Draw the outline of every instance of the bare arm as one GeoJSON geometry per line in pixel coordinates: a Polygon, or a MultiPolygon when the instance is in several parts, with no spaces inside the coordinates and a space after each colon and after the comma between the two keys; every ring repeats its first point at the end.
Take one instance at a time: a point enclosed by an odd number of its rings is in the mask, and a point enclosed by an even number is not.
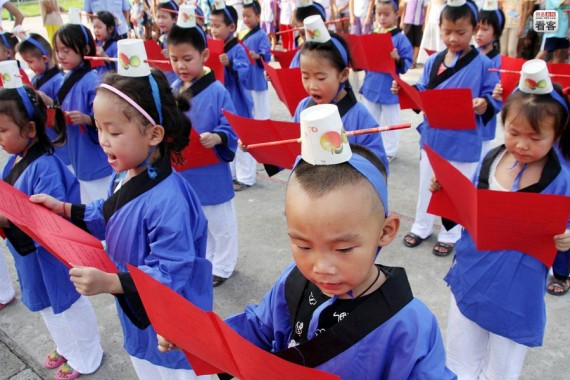
{"type": "Polygon", "coordinates": [[[8,12],[14,16],[15,20],[14,26],[16,26],[21,25],[24,19],[24,16],[19,10],[16,6],[9,2],[7,2],[4,6],[4,7],[8,12]]]}

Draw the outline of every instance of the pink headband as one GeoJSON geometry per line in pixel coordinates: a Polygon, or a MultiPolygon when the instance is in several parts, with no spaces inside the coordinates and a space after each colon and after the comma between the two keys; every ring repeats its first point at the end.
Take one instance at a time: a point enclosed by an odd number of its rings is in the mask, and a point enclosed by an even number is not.
{"type": "Polygon", "coordinates": [[[105,84],[101,84],[99,87],[106,89],[112,92],[120,97],[127,102],[142,114],[153,126],[158,124],[154,121],[154,120],[144,109],[128,96],[119,90],[115,88],[112,86],[105,84]]]}

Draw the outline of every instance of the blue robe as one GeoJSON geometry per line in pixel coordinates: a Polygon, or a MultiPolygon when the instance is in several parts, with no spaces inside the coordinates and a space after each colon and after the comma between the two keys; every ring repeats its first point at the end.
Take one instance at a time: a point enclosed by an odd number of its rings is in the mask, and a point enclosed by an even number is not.
{"type": "MultiPolygon", "coordinates": [[[[21,289],[21,300],[30,311],[39,311],[46,308],[51,307],[55,315],[65,311],[80,298],[69,278],[69,269],[45,249],[26,235],[22,238],[20,229],[16,232],[14,227],[9,230],[5,228],[8,238],[7,245],[14,258],[17,273],[21,289]],[[15,241],[9,238],[13,233],[18,234],[15,241]],[[24,252],[24,256],[17,252],[24,252]],[[26,247],[28,241],[31,245],[26,247]]],[[[63,202],[80,202],[79,184],[73,175],[57,157],[36,144],[31,147],[21,161],[14,165],[16,154],[10,157],[3,171],[3,179],[19,190],[29,195],[43,193],[48,194],[63,202]]]]}
{"type": "MultiPolygon", "coordinates": [[[[371,102],[379,104],[399,104],[398,95],[391,92],[391,87],[393,79],[390,74],[378,72],[366,71],[366,74],[360,92],[365,98],[371,102]]],[[[397,74],[402,74],[406,73],[412,64],[413,56],[413,49],[411,44],[405,34],[398,28],[391,31],[393,46],[397,49],[401,59],[396,64],[396,70],[397,74]]]]}
{"type": "MultiPolygon", "coordinates": [[[[190,183],[198,196],[202,205],[215,205],[225,203],[234,197],[233,183],[229,163],[233,160],[237,146],[237,137],[223,113],[222,109],[235,113],[233,104],[228,92],[220,82],[215,81],[214,72],[210,71],[190,87],[191,97],[191,109],[185,114],[192,121],[192,126],[198,134],[206,132],[217,133],[222,139],[222,144],[218,144],[213,148],[220,161],[216,164],[182,171],[181,175],[190,183]]],[[[174,93],[179,96],[182,84],[182,80],[177,80],[172,86],[174,93]]]]}
{"type": "Polygon", "coordinates": [[[269,63],[271,57],[270,46],[270,42],[268,37],[264,30],[260,29],[258,25],[253,28],[243,37],[242,42],[247,48],[248,50],[253,51],[261,56],[261,58],[257,59],[254,64],[249,64],[245,82],[245,88],[249,90],[258,91],[263,91],[268,90],[268,84],[265,75],[265,71],[262,60],[269,63]]]}
{"type": "MultiPolygon", "coordinates": [[[[483,328],[493,333],[530,347],[542,345],[546,320],[544,295],[545,296],[549,268],[532,256],[513,250],[482,251],[476,249],[474,242],[465,228],[455,247],[456,252],[452,266],[445,278],[457,302],[458,307],[463,315],[483,328]]],[[[555,153],[551,149],[539,183],[521,191],[570,196],[570,173],[560,163],[555,153]]],[[[490,151],[481,164],[474,183],[480,184],[479,180],[484,174],[489,175],[490,167],[496,155],[505,147],[501,146],[490,151]]]]}
{"type": "MultiPolygon", "coordinates": [[[[84,181],[91,181],[112,175],[112,170],[107,161],[107,157],[100,146],[98,140],[98,134],[95,126],[85,126],[82,132],[80,125],[67,125],[67,144],[70,160],[76,175],[77,179],[84,181]]],[[[90,70],[82,78],[75,83],[65,98],[61,101],[61,109],[65,111],[78,111],[87,115],[93,115],[93,102],[95,95],[96,86],[99,81],[97,75],[94,71],[90,70]]],[[[65,75],[65,79],[76,70],[81,69],[80,66],[71,72],[65,75]]]]}
{"type": "MultiPolygon", "coordinates": [[[[172,70],[170,71],[162,71],[163,73],[166,77],[168,81],[168,83],[172,85],[172,83],[178,79],[178,77],[176,73],[172,70]]],[[[167,37],[164,33],[159,39],[159,45],[160,45],[162,49],[167,49],[166,39],[167,37]]]]}
{"type": "MultiPolygon", "coordinates": [[[[61,86],[64,77],[62,72],[55,65],[53,68],[48,70],[42,74],[35,76],[32,81],[33,86],[38,90],[43,92],[53,100],[55,100],[58,91],[61,86]]],[[[55,148],[56,155],[62,160],[65,165],[69,165],[70,163],[69,155],[66,144],[55,148]]],[[[46,132],[53,141],[58,136],[52,128],[46,127],[46,132]]]]}
{"type": "MultiPolygon", "coordinates": [[[[97,41],[97,46],[103,46],[104,50],[108,57],[113,58],[117,58],[117,39],[112,39],[103,43],[102,41],[97,41]]],[[[94,69],[101,80],[103,75],[107,72],[111,71],[116,72],[117,70],[117,62],[105,62],[104,65],[98,67],[94,69]]]]}
{"type": "Polygon", "coordinates": [[[224,53],[227,54],[230,64],[224,68],[224,87],[228,90],[236,111],[239,116],[250,118],[252,117],[253,102],[249,93],[246,89],[246,80],[250,65],[249,58],[243,47],[238,42],[236,38],[232,38],[224,44],[224,53]]]}
{"type": "MultiPolygon", "coordinates": [[[[482,130],[482,141],[489,141],[494,140],[496,132],[497,116],[496,114],[484,127],[482,130]]],[[[497,50],[493,49],[486,55],[492,62],[493,68],[500,69],[501,67],[501,55],[497,50]]],[[[496,106],[498,107],[497,112],[499,112],[502,107],[502,102],[495,100],[496,106]]]]}
{"type": "Polygon", "coordinates": [[[289,68],[299,68],[300,66],[300,55],[301,49],[299,49],[294,56],[289,66],[289,68]]]}
{"type": "Polygon", "coordinates": [[[497,112],[498,106],[491,96],[494,88],[499,79],[497,73],[489,72],[488,69],[493,67],[491,61],[472,47],[470,52],[457,61],[453,69],[447,69],[437,76],[440,64],[447,53],[447,49],[429,57],[425,64],[424,70],[416,87],[420,92],[428,89],[463,88],[471,89],[473,98],[481,97],[487,100],[488,106],[484,115],[476,115],[476,128],[471,130],[458,130],[430,128],[427,120],[424,115],[424,121],[417,127],[420,134],[420,146],[428,145],[441,156],[450,161],[465,162],[477,162],[481,159],[482,139],[482,129],[497,112]]]}
{"type": "MultiPolygon", "coordinates": [[[[346,350],[316,367],[317,369],[329,372],[339,376],[343,379],[436,379],[441,380],[455,378],[454,374],[445,367],[445,354],[442,340],[436,318],[422,302],[412,297],[411,301],[392,316],[346,350]]],[[[287,349],[291,341],[292,333],[291,318],[285,292],[287,278],[295,267],[293,263],[283,273],[259,305],[250,305],[246,307],[245,312],[228,318],[225,322],[243,337],[266,351],[277,352],[287,349]]],[[[399,297],[390,292],[391,297],[399,297]]]]}
{"type": "Polygon", "coordinates": [[[207,235],[207,222],[196,195],[188,183],[179,174],[172,171],[169,160],[164,160],[158,169],[158,177],[153,180],[149,178],[146,170],[126,183],[118,191],[112,192],[118,177],[112,183],[108,201],[99,200],[85,206],[73,205],[72,212],[75,221],[83,221],[89,232],[106,241],[108,254],[119,270],[119,276],[125,294],[117,296],[117,307],[124,337],[124,347],[130,355],[163,367],[190,369],[189,364],[182,352],[160,353],[157,349],[156,332],[148,322],[142,323],[143,330],[128,316],[131,312],[139,322],[147,317],[142,309],[135,306],[141,302],[133,282],[127,271],[127,263],[135,266],[183,296],[197,306],[208,311],[212,310],[213,297],[211,263],[205,258],[207,235]]]}
{"type": "MultiPolygon", "coordinates": [[[[343,126],[346,131],[358,130],[377,127],[378,123],[369,112],[361,103],[357,102],[355,96],[350,88],[346,95],[337,103],[343,126]]],[[[383,162],[388,174],[389,171],[389,165],[380,133],[372,133],[349,137],[349,142],[364,146],[376,154],[383,162]]],[[[300,113],[307,108],[315,104],[310,96],[301,101],[297,107],[293,121],[300,122],[300,113]]]]}

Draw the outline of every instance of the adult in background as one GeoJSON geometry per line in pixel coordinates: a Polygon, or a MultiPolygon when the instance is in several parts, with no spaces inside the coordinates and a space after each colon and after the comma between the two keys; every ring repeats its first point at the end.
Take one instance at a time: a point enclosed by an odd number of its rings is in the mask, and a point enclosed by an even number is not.
{"type": "MultiPolygon", "coordinates": [[[[0,0],[0,10],[3,8],[7,10],[14,18],[14,27],[12,31],[14,34],[18,34],[19,32],[23,31],[21,25],[24,19],[24,15],[20,12],[18,8],[8,0],[0,0]]],[[[0,16],[0,31],[3,31],[2,24],[2,19],[0,16]]]]}
{"type": "Polygon", "coordinates": [[[117,31],[120,38],[127,38],[128,26],[127,20],[130,19],[130,12],[131,6],[128,0],[84,0],[83,10],[89,13],[96,13],[100,11],[107,11],[113,14],[117,20],[117,31]]]}
{"type": "Polygon", "coordinates": [[[48,40],[51,44],[54,35],[63,23],[60,11],[61,12],[65,12],[64,8],[60,7],[57,0],[40,0],[39,4],[40,6],[40,10],[44,26],[46,30],[48,36],[48,40]]]}

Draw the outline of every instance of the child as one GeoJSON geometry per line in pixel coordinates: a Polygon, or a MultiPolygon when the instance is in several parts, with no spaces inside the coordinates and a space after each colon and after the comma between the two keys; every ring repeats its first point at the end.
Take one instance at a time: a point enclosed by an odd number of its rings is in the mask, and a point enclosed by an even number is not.
{"type": "MultiPolygon", "coordinates": [[[[400,123],[400,110],[398,97],[390,92],[392,78],[390,74],[377,72],[367,72],[360,91],[363,96],[362,102],[377,121],[379,125],[392,125],[400,123]]],[[[397,74],[403,74],[410,68],[412,61],[412,46],[407,38],[397,26],[398,3],[394,0],[376,0],[376,21],[379,26],[377,33],[391,33],[394,48],[390,55],[395,61],[396,70],[397,74]]],[[[382,133],[382,138],[389,163],[395,158],[399,145],[399,131],[390,131],[382,133]]]]}
{"type": "MultiPolygon", "coordinates": [[[[300,28],[299,35],[297,39],[296,47],[301,47],[304,42],[306,37],[305,32],[303,28],[303,21],[307,18],[314,15],[318,15],[322,18],[323,22],[326,22],[326,14],[324,9],[321,4],[317,3],[313,3],[312,0],[306,0],[301,2],[295,11],[293,20],[295,28],[300,28]]],[[[300,54],[300,49],[295,55],[292,60],[290,64],[289,68],[296,68],[300,66],[299,58],[300,54]]]]}
{"type": "Polygon", "coordinates": [[[67,72],[56,97],[52,101],[67,113],[72,123],[67,126],[67,145],[70,161],[76,176],[79,181],[82,203],[105,197],[112,171],[106,156],[99,146],[97,133],[92,116],[92,106],[95,93],[95,87],[98,80],[96,73],[91,69],[90,62],[83,59],[84,56],[95,56],[95,45],[92,35],[84,25],[66,24],[55,33],[53,44],[57,58],[63,70],[67,72]]]}
{"type": "MultiPolygon", "coordinates": [[[[486,378],[517,379],[522,369],[527,348],[542,345],[546,322],[544,298],[548,268],[536,258],[516,250],[478,251],[468,231],[464,230],[457,244],[454,262],[445,279],[452,293],[447,332],[448,365],[461,378],[486,378]]],[[[562,155],[570,157],[569,105],[559,88],[553,88],[544,61],[532,60],[523,65],[519,88],[508,98],[501,115],[505,130],[505,143],[489,152],[482,162],[475,180],[478,188],[499,191],[517,191],[570,196],[570,174],[557,157],[554,147],[559,140],[562,155]],[[530,71],[538,74],[531,79],[544,82],[546,86],[532,88],[525,83],[530,71]]],[[[554,237],[554,242],[558,250],[567,254],[570,247],[570,229],[554,237]]],[[[436,192],[441,186],[434,180],[429,188],[436,192]]]]}
{"type": "Polygon", "coordinates": [[[400,28],[404,31],[406,36],[413,47],[413,63],[411,68],[416,68],[418,55],[423,33],[424,20],[425,16],[424,12],[428,4],[427,0],[405,0],[401,12],[400,28]]]}
{"type": "MultiPolygon", "coordinates": [[[[399,227],[398,215],[388,215],[387,190],[384,167],[376,155],[363,147],[353,146],[351,160],[334,165],[311,165],[300,158],[289,179],[285,201],[285,213],[294,263],[285,270],[259,305],[248,305],[243,313],[227,318],[226,323],[242,336],[257,346],[296,363],[332,373],[343,379],[453,379],[453,375],[445,366],[445,352],[436,318],[423,303],[413,297],[404,269],[374,264],[377,254],[395,238],[399,227]]],[[[159,337],[160,351],[172,350],[172,344],[159,337]]]]}
{"type": "MultiPolygon", "coordinates": [[[[12,60],[15,59],[16,47],[18,43],[17,37],[13,34],[9,32],[0,32],[0,61],[12,60]]],[[[18,66],[19,68],[19,61],[18,66]]]]}
{"type": "Polygon", "coordinates": [[[570,42],[568,37],[569,25],[569,13],[563,12],[566,10],[570,10],[570,0],[545,0],[545,10],[552,10],[558,13],[558,28],[556,32],[546,32],[544,35],[544,45],[543,49],[545,52],[552,53],[553,58],[552,63],[566,63],[568,56],[568,50],[570,46],[570,42]]]}
{"type": "MultiPolygon", "coordinates": [[[[259,3],[255,0],[245,0],[243,7],[243,22],[248,29],[240,32],[240,39],[245,46],[249,51],[249,58],[255,60],[255,63],[249,65],[245,83],[245,87],[249,92],[253,101],[252,118],[260,120],[268,120],[270,116],[268,85],[262,61],[269,62],[271,58],[270,43],[266,33],[259,26],[259,21],[261,10],[259,3]]],[[[240,191],[252,186],[256,183],[256,160],[248,153],[241,150],[236,151],[236,182],[233,190],[240,191]]]]}
{"type": "MultiPolygon", "coordinates": [[[[486,0],[479,14],[478,30],[475,36],[475,41],[478,46],[479,52],[487,56],[492,62],[494,68],[501,69],[501,59],[499,41],[503,30],[505,18],[503,12],[499,9],[497,0],[486,0]]],[[[491,148],[491,141],[495,139],[496,125],[496,115],[489,122],[482,130],[482,149],[481,160],[491,148]]]]}
{"type": "MultiPolygon", "coordinates": [[[[179,293],[203,309],[212,310],[211,265],[205,258],[206,233],[207,223],[196,196],[189,184],[171,168],[171,156],[178,163],[180,151],[189,143],[190,123],[178,107],[188,108],[188,103],[175,101],[165,76],[157,71],[148,76],[128,77],[117,74],[108,74],[99,88],[94,103],[95,117],[102,147],[116,173],[107,201],[99,200],[87,205],[63,203],[45,195],[33,197],[32,200],[64,215],[71,215],[74,222],[86,226],[89,232],[106,241],[109,254],[121,273],[111,274],[90,267],[73,268],[69,273],[78,291],[86,295],[109,293],[116,296],[119,316],[125,339],[124,346],[130,356],[139,379],[190,379],[195,377],[184,355],[179,352],[161,356],[156,349],[156,333],[150,325],[131,277],[127,270],[127,263],[136,266],[179,293]]],[[[142,40],[138,50],[144,52],[142,40]]],[[[119,65],[119,74],[126,72],[119,65]]],[[[121,55],[122,40],[118,48],[121,55]]]]}
{"type": "Polygon", "coordinates": [[[145,35],[144,34],[144,17],[146,13],[144,1],[140,0],[134,0],[132,7],[130,11],[130,20],[133,26],[134,33],[134,37],[144,39],[145,35]]]}
{"type": "MultiPolygon", "coordinates": [[[[495,114],[496,106],[490,96],[498,79],[497,73],[488,72],[493,63],[469,44],[476,31],[478,12],[475,5],[469,0],[449,0],[441,15],[440,24],[441,34],[447,49],[429,57],[419,81],[416,86],[419,91],[440,88],[470,88],[474,97],[473,104],[477,126],[474,130],[454,130],[430,128],[426,118],[418,128],[420,135],[420,186],[415,218],[411,231],[404,237],[404,246],[415,248],[431,235],[435,217],[427,213],[430,195],[427,185],[434,174],[422,145],[427,144],[446,159],[468,178],[471,179],[481,155],[481,130],[495,114]]],[[[437,256],[448,256],[452,252],[454,244],[460,236],[460,225],[449,231],[442,228],[432,252],[437,256]]],[[[392,92],[398,93],[397,83],[393,82],[392,92]]]]}
{"type": "MultiPolygon", "coordinates": [[[[102,57],[117,58],[117,45],[118,35],[116,29],[115,18],[109,11],[99,11],[93,19],[93,30],[96,41],[96,48],[97,56],[102,57]]],[[[98,66],[95,70],[101,79],[103,74],[109,71],[116,71],[117,65],[115,62],[105,62],[104,66],[98,66]]]]}
{"type": "Polygon", "coordinates": [[[426,9],[425,20],[425,25],[418,54],[417,63],[424,64],[429,56],[426,50],[431,50],[435,52],[438,52],[444,49],[445,47],[440,34],[439,23],[441,13],[446,4],[446,0],[429,0],[429,3],[426,9]]]}
{"type": "MultiPolygon", "coordinates": [[[[177,18],[177,14],[167,10],[179,12],[179,8],[176,2],[172,0],[167,0],[159,3],[156,9],[156,23],[160,32],[159,43],[162,49],[163,54],[167,60],[168,59],[167,36],[171,29],[176,24],[177,18]]],[[[172,71],[163,72],[167,78],[169,83],[172,84],[177,78],[176,74],[172,71]]]]}
{"type": "MultiPolygon", "coordinates": [[[[0,216],[0,223],[7,237],[7,245],[13,256],[22,293],[21,300],[30,311],[40,313],[55,344],[55,350],[47,356],[43,364],[47,368],[53,369],[58,368],[55,379],[75,379],[81,374],[87,374],[95,372],[101,364],[103,354],[95,314],[88,299],[79,295],[69,280],[67,268],[51,254],[2,216],[0,216]]],[[[46,193],[62,201],[79,202],[79,186],[72,174],[55,155],[52,143],[46,132],[46,106],[38,95],[31,89],[23,86],[16,88],[5,83],[5,88],[0,89],[0,144],[5,151],[11,155],[3,171],[3,180],[28,195],[46,193]]],[[[55,126],[58,141],[65,141],[65,124],[59,124],[55,126]]]]}
{"type": "Polygon", "coordinates": [[[373,20],[374,0],[349,0],[349,8],[350,28],[351,34],[361,35],[370,33],[373,20]]]}
{"type": "MultiPolygon", "coordinates": [[[[316,104],[337,104],[345,130],[353,130],[371,128],[379,125],[362,104],[358,102],[349,84],[348,79],[350,57],[348,48],[344,40],[334,33],[329,34],[320,16],[311,16],[304,20],[305,28],[313,31],[312,36],[320,35],[316,39],[308,34],[307,39],[300,51],[300,60],[303,85],[310,96],[300,101],[294,116],[294,122],[300,122],[300,115],[303,110],[316,104]]],[[[350,138],[352,142],[365,146],[380,158],[386,168],[389,167],[381,136],[377,134],[365,134],[350,138]]]]}
{"type": "MultiPolygon", "coordinates": [[[[17,50],[21,57],[28,65],[35,75],[31,82],[42,98],[49,102],[49,99],[55,99],[63,81],[64,76],[55,63],[51,46],[41,35],[35,33],[31,33],[28,38],[24,40],[18,45],[17,50]]],[[[55,147],[55,153],[65,165],[70,166],[69,154],[66,145],[55,147]]],[[[47,128],[46,132],[52,140],[56,138],[56,132],[51,128],[47,128]]]]}
{"type": "Polygon", "coordinates": [[[208,221],[207,257],[213,264],[213,287],[219,286],[231,276],[236,265],[238,253],[237,222],[233,198],[232,178],[229,164],[234,158],[237,145],[237,137],[223,114],[222,109],[235,112],[231,97],[223,85],[215,80],[214,72],[203,66],[209,55],[205,35],[201,29],[196,27],[181,27],[177,25],[169,32],[168,47],[172,65],[179,78],[172,86],[174,93],[190,99],[191,109],[186,114],[192,122],[194,128],[200,135],[200,142],[204,147],[213,149],[221,161],[216,164],[183,171],[181,175],[188,180],[196,192],[208,221]]]}
{"type": "Polygon", "coordinates": [[[271,43],[271,50],[274,50],[276,46],[276,34],[277,12],[277,0],[261,0],[261,6],[260,25],[262,30],[268,35],[271,43]]]}

